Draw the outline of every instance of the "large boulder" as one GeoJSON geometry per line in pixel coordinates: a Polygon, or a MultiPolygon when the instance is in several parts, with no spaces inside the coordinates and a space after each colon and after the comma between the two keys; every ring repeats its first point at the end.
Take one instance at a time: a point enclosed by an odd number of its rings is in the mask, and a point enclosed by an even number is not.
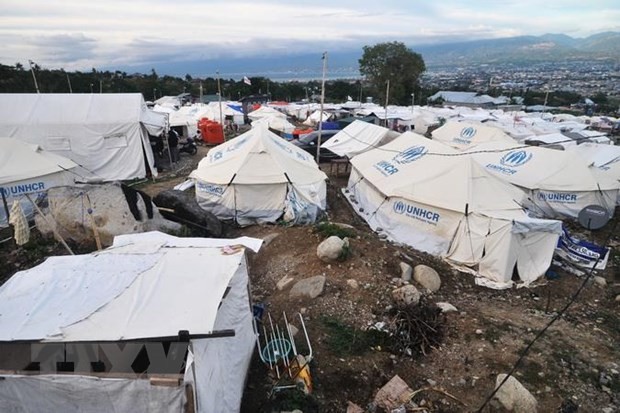
{"type": "MultiPolygon", "coordinates": [[[[511,375],[495,395],[495,398],[509,411],[517,413],[537,413],[537,401],[533,395],[514,377],[511,375]]],[[[507,374],[499,374],[496,379],[496,388],[503,381],[507,374]]]]}
{"type": "Polygon", "coordinates": [[[420,302],[421,295],[415,286],[411,285],[406,285],[392,291],[392,297],[394,301],[398,306],[405,307],[409,305],[416,305],[420,302]]]}
{"type": "Polygon", "coordinates": [[[222,225],[215,215],[201,208],[197,202],[192,191],[182,191],[171,189],[161,192],[153,198],[153,202],[160,208],[163,216],[168,219],[174,221],[184,224],[206,237],[218,237],[222,235],[222,225]]]}
{"type": "Polygon", "coordinates": [[[313,299],[319,296],[323,292],[326,279],[326,276],[314,276],[297,282],[290,290],[289,295],[292,298],[302,297],[309,298],[313,299]]]}
{"type": "Polygon", "coordinates": [[[416,282],[426,289],[432,292],[435,292],[439,290],[441,286],[441,280],[437,272],[432,268],[428,266],[420,264],[415,267],[413,277],[416,282]]]}
{"type": "Polygon", "coordinates": [[[327,262],[334,262],[343,257],[345,248],[348,248],[348,238],[342,239],[335,235],[329,237],[320,243],[317,248],[317,255],[322,261],[327,262]]]}
{"type": "Polygon", "coordinates": [[[39,230],[45,235],[49,235],[56,231],[63,239],[79,243],[95,243],[95,230],[103,246],[111,245],[115,236],[123,234],[144,232],[157,230],[168,231],[178,231],[181,227],[176,223],[164,219],[152,202],[149,196],[132,188],[119,183],[108,183],[104,184],[87,184],[72,186],[55,187],[48,190],[48,205],[43,216],[37,214],[35,221],[39,230]]]}

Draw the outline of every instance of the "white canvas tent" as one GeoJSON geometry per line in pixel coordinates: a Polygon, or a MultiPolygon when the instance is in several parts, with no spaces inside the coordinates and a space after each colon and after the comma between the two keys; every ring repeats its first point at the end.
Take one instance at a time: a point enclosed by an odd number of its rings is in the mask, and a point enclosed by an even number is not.
{"type": "MultiPolygon", "coordinates": [[[[86,177],[79,175],[84,172],[72,161],[61,156],[42,150],[39,146],[25,143],[12,138],[0,138],[0,189],[9,207],[9,209],[14,200],[18,200],[27,216],[32,215],[33,206],[25,195],[29,195],[34,202],[51,187],[71,185],[76,181],[86,177]]],[[[2,204],[0,204],[0,227],[7,226],[6,212],[2,204]]]]}
{"type": "Polygon", "coordinates": [[[549,267],[561,228],[560,221],[530,219],[520,206],[524,193],[488,173],[468,155],[460,155],[454,150],[440,143],[407,131],[390,143],[352,158],[353,169],[345,193],[354,208],[374,230],[383,232],[390,239],[410,245],[417,249],[439,256],[462,269],[474,273],[480,283],[498,288],[510,286],[515,265],[523,283],[527,285],[543,275],[549,267]]]}
{"type": "Polygon", "coordinates": [[[189,176],[196,181],[196,195],[199,205],[223,220],[232,220],[241,225],[250,225],[256,223],[274,222],[281,217],[288,222],[301,223],[312,223],[326,207],[326,176],[318,167],[311,155],[286,141],[263,127],[257,127],[212,149],[189,176]]]}
{"type": "Polygon", "coordinates": [[[261,106],[261,107],[251,112],[247,115],[250,120],[255,121],[262,118],[269,117],[277,117],[286,118],[285,114],[275,109],[271,108],[267,106],[261,106]]]}
{"type": "Polygon", "coordinates": [[[472,153],[477,162],[498,177],[526,190],[528,194],[526,205],[535,215],[549,217],[567,217],[576,218],[581,209],[589,205],[596,204],[606,208],[611,216],[613,215],[620,185],[616,179],[594,173],[581,158],[572,151],[563,151],[540,147],[529,146],[517,147],[501,143],[490,143],[476,146],[472,153]]]}
{"type": "Polygon", "coordinates": [[[400,134],[386,128],[363,121],[355,120],[327,141],[321,146],[340,156],[346,156],[350,158],[366,151],[385,144],[391,141],[400,134]]]}
{"type": "Polygon", "coordinates": [[[241,245],[257,251],[263,241],[246,237],[230,240],[179,238],[157,232],[117,236],[112,247],[101,252],[86,255],[51,257],[37,267],[16,274],[0,288],[0,340],[4,348],[0,357],[0,404],[4,411],[59,411],[71,413],[108,412],[183,412],[187,398],[194,398],[196,412],[234,412],[239,410],[246,375],[255,343],[248,289],[248,276],[244,248],[234,249],[232,253],[221,247],[241,245]],[[175,385],[159,386],[153,383],[151,374],[130,375],[115,366],[107,349],[129,340],[153,340],[176,337],[183,329],[198,337],[190,339],[186,363],[175,385]],[[27,364],[35,353],[18,351],[20,342],[32,344],[61,344],[61,359],[74,360],[76,365],[74,373],[26,375],[21,371],[6,372],[6,364],[27,364]],[[101,374],[91,373],[89,360],[105,363],[105,371],[101,374]],[[234,330],[234,335],[215,337],[221,330],[234,330]],[[91,356],[87,356],[85,344],[90,345],[91,356]],[[187,391],[185,384],[191,384],[191,391],[187,391]]]}
{"type": "Polygon", "coordinates": [[[106,181],[144,178],[149,170],[153,177],[157,175],[148,135],[158,135],[165,129],[167,115],[154,112],[147,108],[141,94],[0,94],[0,136],[12,137],[30,143],[39,145],[49,151],[68,158],[106,181]]]}
{"type": "Polygon", "coordinates": [[[481,123],[466,121],[460,122],[448,120],[445,124],[431,133],[433,139],[441,142],[447,145],[462,151],[482,143],[491,142],[504,142],[510,144],[516,144],[516,141],[499,129],[487,126],[481,123]]]}

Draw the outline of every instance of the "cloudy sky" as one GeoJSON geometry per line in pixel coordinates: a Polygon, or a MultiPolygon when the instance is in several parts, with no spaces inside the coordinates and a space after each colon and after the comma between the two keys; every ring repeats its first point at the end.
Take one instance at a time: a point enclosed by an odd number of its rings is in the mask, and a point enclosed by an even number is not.
{"type": "Polygon", "coordinates": [[[360,49],[364,45],[384,41],[398,40],[410,45],[429,43],[552,33],[564,33],[577,38],[604,31],[620,31],[620,2],[616,0],[452,0],[430,1],[396,0],[317,0],[296,2],[289,0],[254,1],[240,0],[0,0],[0,63],[11,64],[33,60],[43,67],[76,70],[105,67],[152,64],[174,60],[206,60],[241,57],[278,56],[289,54],[360,49]]]}

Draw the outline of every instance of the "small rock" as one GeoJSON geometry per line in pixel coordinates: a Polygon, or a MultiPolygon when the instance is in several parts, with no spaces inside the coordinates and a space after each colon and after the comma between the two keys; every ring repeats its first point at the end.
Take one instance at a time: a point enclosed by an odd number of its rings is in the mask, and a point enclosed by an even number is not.
{"type": "MultiPolygon", "coordinates": [[[[495,398],[508,410],[517,413],[533,413],[537,412],[537,401],[534,397],[515,377],[511,376],[497,392],[495,398]]],[[[505,379],[506,374],[498,374],[496,381],[496,387],[505,379]]]]}
{"type": "Polygon", "coordinates": [[[478,329],[474,332],[478,335],[482,335],[483,333],[484,332],[480,329],[478,329]]]}
{"type": "Polygon", "coordinates": [[[594,276],[593,279],[594,283],[598,285],[599,286],[604,287],[607,285],[607,281],[604,277],[598,276],[594,276]]]}
{"type": "Polygon", "coordinates": [[[342,229],[346,229],[355,230],[355,227],[351,225],[345,223],[331,222],[331,224],[337,227],[342,229]]]}
{"type": "Polygon", "coordinates": [[[377,392],[374,401],[378,407],[382,408],[385,410],[390,411],[400,407],[409,400],[412,390],[407,384],[406,382],[396,375],[377,392]]]}
{"type": "Polygon", "coordinates": [[[407,282],[411,281],[412,277],[413,269],[410,265],[404,262],[400,262],[399,267],[400,265],[401,273],[401,279],[406,282],[407,282]]]}
{"type": "Polygon", "coordinates": [[[327,262],[332,262],[338,260],[341,256],[343,252],[343,248],[345,247],[345,241],[336,236],[330,236],[318,245],[317,250],[317,255],[322,261],[327,262]]]}
{"type": "Polygon", "coordinates": [[[411,285],[406,285],[392,291],[392,297],[397,305],[402,306],[413,305],[417,305],[419,302],[421,297],[420,293],[415,286],[411,285]]]}
{"type": "Polygon", "coordinates": [[[313,299],[319,296],[323,291],[325,283],[326,277],[324,276],[315,276],[302,280],[298,281],[290,290],[289,295],[291,298],[296,297],[308,297],[313,299]]]}
{"type": "Polygon", "coordinates": [[[363,409],[359,406],[357,404],[353,403],[350,401],[348,401],[348,403],[346,413],[364,413],[364,409],[363,409]]]}
{"type": "Polygon", "coordinates": [[[432,268],[428,266],[420,264],[415,267],[413,277],[421,286],[427,289],[432,292],[438,291],[441,286],[441,280],[437,272],[432,268]]]}
{"type": "Polygon", "coordinates": [[[286,275],[281,279],[278,282],[276,286],[276,288],[279,290],[277,291],[282,291],[284,289],[293,281],[294,281],[294,277],[286,275]]]}
{"type": "Polygon", "coordinates": [[[620,302],[620,294],[616,296],[615,299],[616,302],[620,302]]]}
{"type": "Polygon", "coordinates": [[[289,324],[290,330],[291,335],[294,337],[296,336],[299,330],[298,328],[291,324],[289,324]]]}
{"type": "Polygon", "coordinates": [[[359,284],[358,284],[357,280],[353,279],[348,279],[347,281],[347,285],[352,288],[354,289],[358,289],[359,288],[359,284]]]}
{"type": "Polygon", "coordinates": [[[437,384],[437,382],[431,379],[428,379],[426,380],[428,384],[432,387],[436,386],[437,384]]]}
{"type": "Polygon", "coordinates": [[[267,234],[264,238],[263,236],[263,246],[266,247],[276,238],[281,234],[279,233],[269,233],[271,234],[267,234]]]}
{"type": "Polygon", "coordinates": [[[436,305],[441,311],[443,313],[457,312],[458,311],[456,307],[449,303],[445,302],[440,302],[436,303],[436,305]]]}

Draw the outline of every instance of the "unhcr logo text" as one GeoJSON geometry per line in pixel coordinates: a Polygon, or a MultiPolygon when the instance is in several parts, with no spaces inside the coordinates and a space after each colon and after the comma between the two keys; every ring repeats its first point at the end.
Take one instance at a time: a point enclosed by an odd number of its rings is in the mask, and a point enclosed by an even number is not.
{"type": "Polygon", "coordinates": [[[440,214],[435,212],[431,210],[409,204],[402,201],[396,201],[393,206],[394,212],[400,215],[404,215],[436,226],[440,219],[440,214]]]}

